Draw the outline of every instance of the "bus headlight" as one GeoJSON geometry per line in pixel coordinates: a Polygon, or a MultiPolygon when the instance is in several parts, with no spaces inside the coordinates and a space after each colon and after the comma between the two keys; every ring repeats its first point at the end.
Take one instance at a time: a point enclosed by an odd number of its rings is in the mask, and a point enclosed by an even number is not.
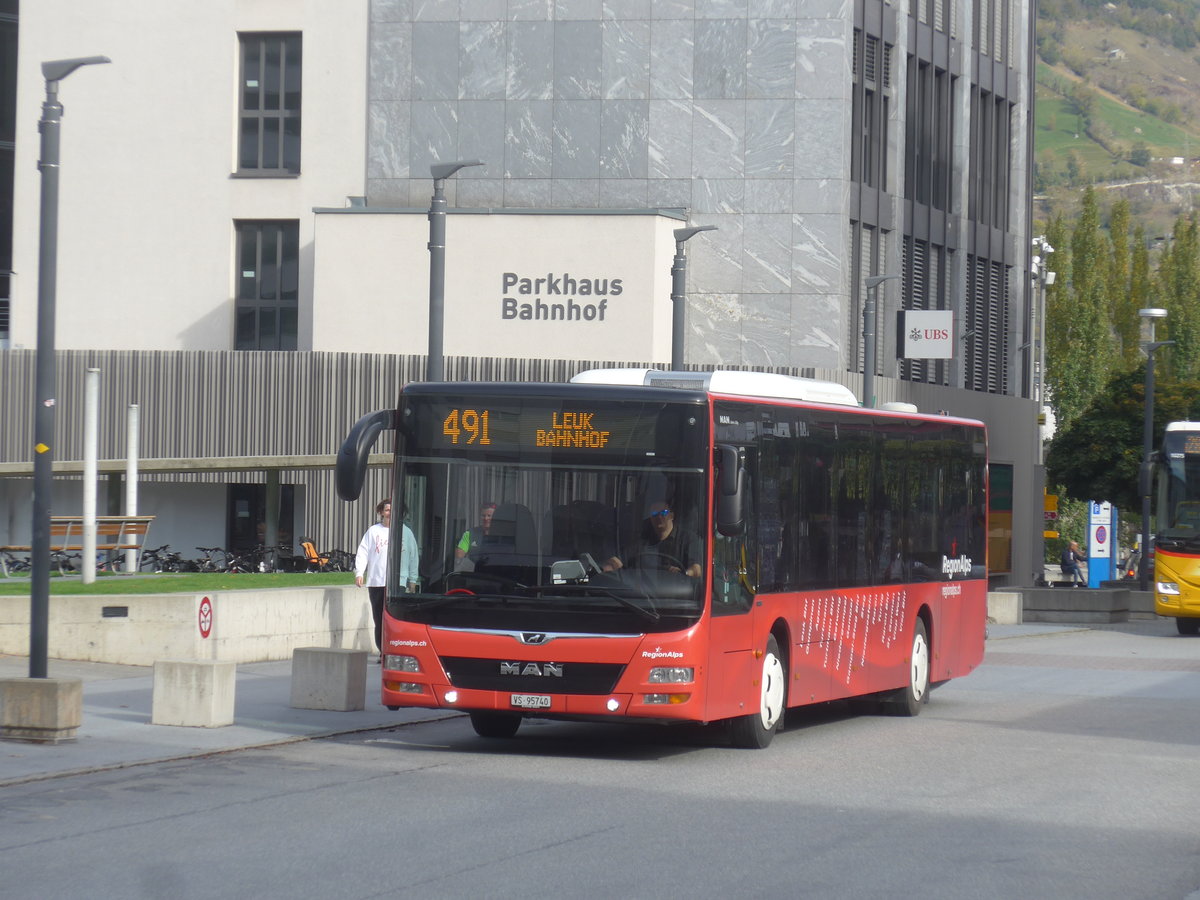
{"type": "Polygon", "coordinates": [[[691,684],[694,680],[694,667],[655,667],[649,672],[648,683],[673,684],[691,684]]]}
{"type": "Polygon", "coordinates": [[[643,695],[643,701],[647,704],[672,704],[680,704],[688,701],[691,695],[686,693],[675,693],[671,694],[649,694],[643,695]]]}
{"type": "Polygon", "coordinates": [[[416,657],[405,655],[387,655],[384,659],[384,668],[393,671],[416,673],[422,672],[419,661],[416,657]]]}
{"type": "Polygon", "coordinates": [[[1156,583],[1156,588],[1159,593],[1167,595],[1176,596],[1180,595],[1180,590],[1178,584],[1174,582],[1160,582],[1162,581],[1156,583]]]}

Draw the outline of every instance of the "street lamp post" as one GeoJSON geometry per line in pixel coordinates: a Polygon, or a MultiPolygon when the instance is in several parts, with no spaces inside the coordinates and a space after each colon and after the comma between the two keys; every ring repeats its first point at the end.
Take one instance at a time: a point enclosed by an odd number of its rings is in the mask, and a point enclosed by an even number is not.
{"type": "Polygon", "coordinates": [[[430,252],[429,316],[428,351],[426,376],[428,381],[441,381],[444,377],[444,354],[443,347],[444,325],[445,264],[446,214],[445,181],[459,170],[466,167],[484,165],[482,161],[475,160],[431,165],[431,174],[435,185],[428,216],[430,224],[428,248],[430,252]]]}
{"type": "Polygon", "coordinates": [[[718,229],[715,225],[699,226],[675,229],[673,233],[676,243],[676,252],[671,270],[672,278],[672,349],[671,368],[675,371],[681,371],[684,365],[686,282],[686,270],[687,264],[684,246],[686,242],[697,233],[718,229]]]}
{"type": "Polygon", "coordinates": [[[55,351],[57,234],[60,161],[60,131],[63,108],[58,99],[58,84],[81,66],[112,62],[106,56],[45,61],[41,65],[46,95],[39,124],[40,140],[39,168],[41,176],[38,281],[38,304],[34,423],[34,472],[31,551],[31,603],[29,672],[31,678],[48,678],[49,585],[50,563],[50,515],[53,484],[53,450],[55,443],[56,368],[55,351]]]}
{"type": "Polygon", "coordinates": [[[876,294],[880,285],[889,280],[900,279],[900,275],[878,275],[865,278],[865,297],[863,309],[863,329],[864,351],[862,405],[867,408],[873,408],[875,404],[873,381],[876,350],[876,294]]]}
{"type": "MultiPolygon", "coordinates": [[[[1160,348],[1174,343],[1174,341],[1155,341],[1155,319],[1167,317],[1167,310],[1159,308],[1140,309],[1138,314],[1142,318],[1147,339],[1142,346],[1147,358],[1144,391],[1143,465],[1149,463],[1153,448],[1153,421],[1155,378],[1155,364],[1154,353],[1160,348]]],[[[1139,591],[1149,590],[1149,573],[1151,500],[1149,479],[1143,478],[1141,482],[1142,506],[1141,553],[1139,563],[1139,591]]]]}

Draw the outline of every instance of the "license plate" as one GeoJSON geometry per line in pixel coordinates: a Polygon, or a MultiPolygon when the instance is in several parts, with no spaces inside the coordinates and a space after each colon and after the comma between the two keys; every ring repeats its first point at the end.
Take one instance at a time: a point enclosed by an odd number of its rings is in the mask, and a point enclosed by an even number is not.
{"type": "Polygon", "coordinates": [[[550,708],[551,704],[551,697],[546,695],[511,694],[511,706],[516,707],[529,709],[550,708]]]}

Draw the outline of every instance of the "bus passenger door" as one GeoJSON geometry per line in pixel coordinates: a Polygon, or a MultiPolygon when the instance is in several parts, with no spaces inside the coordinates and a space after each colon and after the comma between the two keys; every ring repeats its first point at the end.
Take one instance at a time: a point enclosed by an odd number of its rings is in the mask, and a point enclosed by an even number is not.
{"type": "Polygon", "coordinates": [[[709,625],[709,661],[706,681],[707,719],[714,720],[748,713],[743,707],[747,694],[747,687],[757,676],[760,664],[754,658],[754,594],[750,580],[745,537],[730,537],[714,534],[711,602],[709,625]]]}

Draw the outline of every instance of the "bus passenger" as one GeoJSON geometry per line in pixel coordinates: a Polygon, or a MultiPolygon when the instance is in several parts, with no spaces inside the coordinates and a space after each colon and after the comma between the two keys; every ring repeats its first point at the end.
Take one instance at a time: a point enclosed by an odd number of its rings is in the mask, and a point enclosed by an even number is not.
{"type": "MultiPolygon", "coordinates": [[[[657,500],[646,505],[644,512],[644,528],[639,542],[626,552],[629,566],[635,568],[663,570],[674,573],[680,573],[697,578],[701,576],[703,555],[702,544],[698,537],[686,535],[680,530],[675,528],[675,517],[665,500],[657,500]]],[[[626,565],[619,556],[613,556],[608,559],[603,567],[605,571],[617,571],[626,565]]]]}

